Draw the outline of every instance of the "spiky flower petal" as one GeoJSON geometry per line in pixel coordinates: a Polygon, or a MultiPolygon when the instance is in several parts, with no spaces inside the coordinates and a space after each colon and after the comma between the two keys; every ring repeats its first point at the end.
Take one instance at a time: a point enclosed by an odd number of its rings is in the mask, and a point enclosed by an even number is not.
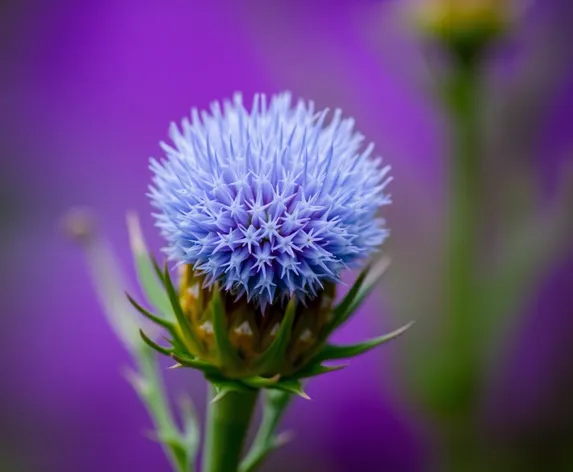
{"type": "Polygon", "coordinates": [[[251,111],[244,109],[240,95],[235,95],[233,102],[213,103],[210,114],[191,110],[191,120],[184,118],[180,130],[174,123],[170,129],[171,145],[161,143],[166,159],[150,161],[154,179],[150,194],[153,205],[157,208],[156,221],[168,243],[166,250],[171,260],[192,266],[196,274],[203,276],[205,288],[216,283],[226,292],[238,298],[244,297],[262,307],[294,297],[300,300],[314,298],[327,283],[338,282],[342,269],[355,266],[372,255],[388,235],[382,219],[376,217],[377,209],[391,202],[384,190],[390,180],[388,167],[383,167],[380,158],[370,158],[374,146],[362,147],[363,136],[353,130],[353,119],[343,119],[339,109],[327,120],[328,109],[317,113],[312,102],[292,103],[290,94],[284,93],[271,98],[268,105],[264,95],[255,96],[251,111]]]}

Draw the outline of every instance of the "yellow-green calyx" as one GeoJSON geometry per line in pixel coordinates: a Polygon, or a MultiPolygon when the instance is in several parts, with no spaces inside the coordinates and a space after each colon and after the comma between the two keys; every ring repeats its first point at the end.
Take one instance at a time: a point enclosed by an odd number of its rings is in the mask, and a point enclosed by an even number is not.
{"type": "Polygon", "coordinates": [[[223,392],[234,389],[271,388],[306,396],[299,380],[342,368],[343,366],[324,366],[323,362],[356,356],[394,338],[406,330],[409,325],[394,332],[359,344],[344,346],[335,346],[328,343],[329,335],[351,317],[378,277],[373,277],[372,283],[366,283],[368,269],[363,271],[340,303],[334,304],[335,284],[325,284],[324,289],[312,300],[303,305],[293,297],[288,303],[267,305],[264,313],[256,306],[244,300],[237,300],[216,286],[205,288],[201,276],[196,274],[190,266],[182,266],[179,271],[179,281],[175,285],[166,266],[161,270],[146,250],[136,218],[131,218],[129,226],[133,251],[140,282],[149,302],[156,312],[151,312],[130,297],[131,304],[143,315],[168,333],[169,346],[161,346],[141,331],[141,335],[147,344],[157,351],[173,358],[178,363],[173,367],[191,367],[203,371],[208,380],[223,392]]]}

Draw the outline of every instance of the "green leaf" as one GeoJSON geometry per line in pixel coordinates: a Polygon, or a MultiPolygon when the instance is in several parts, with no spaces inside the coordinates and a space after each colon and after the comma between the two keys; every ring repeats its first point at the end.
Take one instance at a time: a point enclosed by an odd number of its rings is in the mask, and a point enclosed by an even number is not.
{"type": "Polygon", "coordinates": [[[188,352],[188,348],[184,343],[180,336],[177,332],[177,330],[173,330],[173,334],[172,332],[173,338],[171,339],[164,337],[164,339],[168,341],[173,347],[174,352],[176,352],[183,353],[188,352]]]}
{"type": "Polygon", "coordinates": [[[153,349],[160,353],[165,354],[163,355],[171,356],[171,355],[173,351],[170,349],[165,348],[159,345],[150,339],[143,331],[144,330],[139,330],[140,335],[144,342],[153,349]]]}
{"type": "Polygon", "coordinates": [[[385,274],[390,264],[390,258],[387,257],[383,257],[372,266],[368,272],[366,278],[353,301],[348,309],[348,312],[344,321],[346,321],[354,313],[364,300],[368,296],[384,274],[385,274]]]}
{"type": "Polygon", "coordinates": [[[274,340],[264,353],[254,362],[256,368],[266,373],[272,374],[278,371],[284,362],[289,341],[291,336],[296,310],[296,298],[292,297],[287,306],[284,317],[274,340]]]}
{"type": "Polygon", "coordinates": [[[380,345],[396,338],[409,329],[415,322],[410,322],[408,324],[393,332],[364,342],[351,345],[342,346],[332,345],[327,345],[313,358],[313,362],[319,362],[327,360],[343,359],[357,356],[370,350],[380,345]]]}
{"type": "Polygon", "coordinates": [[[286,443],[293,435],[287,432],[276,434],[280,421],[289,404],[292,397],[290,393],[277,390],[266,389],[263,394],[263,399],[262,418],[256,435],[248,452],[243,459],[238,472],[252,472],[256,470],[270,452],[286,443]]]}
{"type": "Polygon", "coordinates": [[[111,247],[98,227],[97,221],[91,210],[87,208],[77,208],[69,210],[63,220],[65,230],[80,246],[86,258],[89,275],[102,308],[108,322],[114,333],[131,355],[145,348],[139,336],[139,327],[141,321],[129,304],[124,294],[124,290],[128,284],[121,267],[111,247]]]}
{"type": "Polygon", "coordinates": [[[177,352],[173,352],[169,355],[175,360],[184,366],[194,368],[202,371],[206,373],[214,373],[218,372],[217,367],[205,361],[200,360],[177,352]]]}
{"type": "MultiPolygon", "coordinates": [[[[184,339],[189,343],[196,352],[203,352],[201,345],[196,335],[190,328],[189,323],[182,309],[174,286],[170,277],[167,265],[165,265],[162,278],[174,312],[178,323],[182,331],[184,339]]],[[[154,263],[156,270],[160,270],[156,263],[154,263]]]]}
{"type": "Polygon", "coordinates": [[[159,433],[155,436],[157,441],[166,445],[171,451],[175,460],[178,464],[179,470],[188,470],[191,459],[185,444],[182,443],[182,438],[180,438],[178,432],[174,431],[170,431],[167,433],[159,433]]]}
{"type": "Polygon", "coordinates": [[[340,303],[334,308],[332,320],[321,335],[321,340],[325,341],[328,337],[333,332],[348,320],[354,313],[381,277],[386,271],[390,262],[389,258],[385,257],[378,261],[375,265],[366,267],[360,274],[349,291],[340,303]]]}
{"type": "Polygon", "coordinates": [[[215,284],[210,305],[211,305],[213,329],[216,346],[216,351],[222,366],[232,369],[239,367],[241,364],[241,360],[231,342],[229,338],[226,323],[226,318],[219,290],[218,284],[215,284]]]}
{"type": "Polygon", "coordinates": [[[153,322],[165,328],[170,331],[173,329],[173,325],[168,321],[153,314],[144,308],[132,297],[127,293],[125,293],[130,303],[144,316],[153,322]]]}
{"type": "Polygon", "coordinates": [[[199,444],[199,434],[200,428],[196,413],[192,401],[188,396],[186,395],[179,397],[178,402],[181,418],[182,426],[182,440],[186,447],[185,448],[190,457],[194,457],[197,451],[199,444]]]}
{"type": "Polygon", "coordinates": [[[270,378],[264,377],[260,377],[260,376],[241,379],[243,383],[251,387],[256,388],[265,388],[270,387],[279,382],[280,376],[276,375],[276,376],[270,378]]]}
{"type": "Polygon", "coordinates": [[[169,299],[161,282],[161,277],[158,278],[154,270],[152,259],[144,239],[138,217],[134,211],[127,214],[127,224],[133,258],[135,265],[138,279],[149,303],[159,311],[165,319],[173,319],[174,315],[170,304],[169,299]]]}
{"type": "Polygon", "coordinates": [[[333,309],[332,318],[323,331],[320,336],[320,342],[324,342],[334,331],[346,321],[347,321],[351,314],[350,308],[358,294],[367,275],[370,268],[369,266],[363,270],[341,302],[333,309]]]}
{"type": "Polygon", "coordinates": [[[290,378],[288,379],[282,379],[278,382],[272,386],[268,387],[269,388],[295,394],[305,399],[310,400],[310,397],[306,393],[302,387],[302,385],[299,380],[294,379],[290,378]]]}
{"type": "Polygon", "coordinates": [[[348,292],[340,303],[333,309],[334,320],[336,320],[336,324],[338,324],[340,319],[347,313],[350,307],[354,301],[370,269],[370,265],[361,272],[356,280],[348,292]]]}
{"type": "Polygon", "coordinates": [[[252,388],[244,384],[239,380],[228,379],[218,374],[210,374],[205,377],[213,386],[215,388],[216,394],[211,401],[211,403],[217,402],[227,394],[231,392],[251,392],[254,390],[252,388]]]}
{"type": "Polygon", "coordinates": [[[298,372],[294,374],[291,378],[298,379],[308,378],[313,377],[327,373],[337,371],[347,367],[347,365],[329,366],[321,365],[320,362],[313,362],[298,372]]]}
{"type": "Polygon", "coordinates": [[[150,312],[137,303],[128,293],[126,293],[127,297],[130,302],[140,313],[153,322],[165,328],[173,337],[173,339],[169,339],[165,338],[176,350],[186,350],[184,343],[179,334],[174,324],[155,315],[150,312]]]}

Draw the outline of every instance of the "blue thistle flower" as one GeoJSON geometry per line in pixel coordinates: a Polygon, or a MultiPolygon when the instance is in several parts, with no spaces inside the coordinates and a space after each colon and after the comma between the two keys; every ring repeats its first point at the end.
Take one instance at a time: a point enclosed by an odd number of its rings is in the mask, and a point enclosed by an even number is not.
{"type": "Polygon", "coordinates": [[[191,110],[191,120],[184,118],[180,129],[173,123],[170,128],[171,145],[160,143],[166,157],[162,162],[151,158],[151,169],[154,175],[150,193],[157,225],[168,243],[165,250],[171,260],[192,266],[193,270],[204,277],[204,286],[209,287],[216,283],[230,294],[256,303],[264,310],[266,305],[293,297],[303,301],[315,297],[327,283],[339,282],[342,269],[354,267],[373,254],[389,234],[382,219],[375,216],[379,208],[390,203],[390,196],[383,191],[391,179],[388,166],[383,166],[380,158],[371,158],[372,144],[363,149],[363,136],[353,130],[353,119],[343,119],[338,109],[327,123],[328,109],[317,113],[312,102],[299,101],[294,105],[288,92],[272,97],[268,105],[264,95],[255,95],[250,113],[244,108],[240,94],[235,95],[233,102],[212,103],[210,113],[191,110]]]}

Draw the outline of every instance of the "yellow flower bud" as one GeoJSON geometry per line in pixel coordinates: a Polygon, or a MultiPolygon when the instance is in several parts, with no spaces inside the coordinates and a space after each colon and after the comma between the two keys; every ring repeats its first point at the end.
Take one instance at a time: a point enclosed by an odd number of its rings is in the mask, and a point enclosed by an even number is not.
{"type": "Polygon", "coordinates": [[[459,47],[475,46],[480,47],[487,44],[505,32],[513,23],[517,9],[516,4],[517,0],[410,0],[410,15],[413,19],[416,26],[424,35],[435,38],[443,42],[448,46],[459,47]]]}

